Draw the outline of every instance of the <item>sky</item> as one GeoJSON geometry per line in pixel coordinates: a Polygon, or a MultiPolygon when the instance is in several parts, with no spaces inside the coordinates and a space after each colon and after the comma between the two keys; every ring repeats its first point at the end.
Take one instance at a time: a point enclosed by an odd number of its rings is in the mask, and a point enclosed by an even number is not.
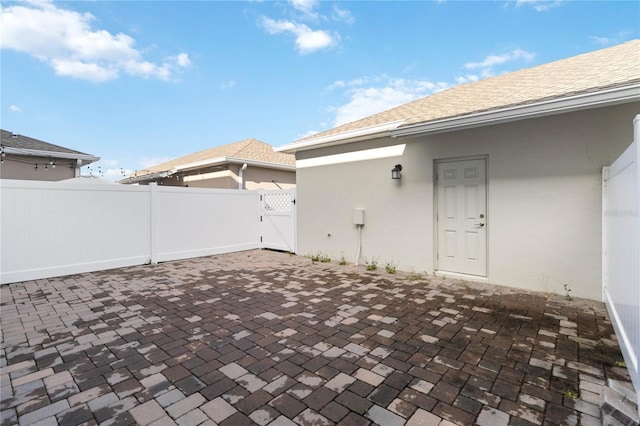
{"type": "Polygon", "coordinates": [[[0,128],[100,157],[100,161],[82,170],[115,181],[130,173],[190,153],[251,138],[278,146],[461,84],[604,48],[640,37],[640,1],[499,0],[495,1],[330,1],[320,0],[244,1],[100,1],[0,0],[0,128]]]}

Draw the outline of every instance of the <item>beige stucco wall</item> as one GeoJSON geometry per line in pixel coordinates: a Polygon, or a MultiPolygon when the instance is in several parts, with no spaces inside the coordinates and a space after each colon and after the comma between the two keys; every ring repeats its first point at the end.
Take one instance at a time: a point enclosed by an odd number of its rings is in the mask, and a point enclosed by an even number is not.
{"type": "Polygon", "coordinates": [[[268,169],[248,166],[244,173],[245,189],[279,189],[278,185],[283,189],[294,187],[296,184],[296,175],[295,171],[291,171],[268,169]],[[274,179],[278,186],[272,182],[274,179]]]}
{"type": "Polygon", "coordinates": [[[33,157],[8,154],[0,165],[0,178],[5,179],[31,180],[54,181],[58,181],[75,177],[75,165],[69,160],[55,160],[56,168],[48,166],[49,158],[33,157]],[[38,164],[38,169],[35,168],[35,164],[38,164]]]}
{"type": "Polygon", "coordinates": [[[354,208],[365,208],[365,224],[362,237],[362,259],[375,257],[382,268],[390,260],[402,270],[432,273],[435,268],[433,167],[435,160],[460,157],[487,156],[487,193],[488,279],[491,283],[565,294],[564,285],[571,289],[571,295],[599,300],[601,296],[601,169],[615,160],[633,140],[632,118],[640,111],[640,102],[611,107],[410,139],[387,138],[368,143],[359,143],[298,153],[297,160],[375,147],[406,144],[403,156],[397,157],[297,169],[298,253],[302,255],[321,252],[336,259],[343,255],[349,261],[354,261],[358,246],[357,227],[351,222],[354,208]],[[401,181],[391,180],[390,171],[397,162],[403,165],[401,181]]]}

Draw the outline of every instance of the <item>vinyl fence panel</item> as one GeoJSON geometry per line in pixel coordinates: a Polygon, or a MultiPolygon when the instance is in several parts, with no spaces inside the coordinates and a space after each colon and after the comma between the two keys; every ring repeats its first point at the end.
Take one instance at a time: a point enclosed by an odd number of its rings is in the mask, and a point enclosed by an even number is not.
{"type": "Polygon", "coordinates": [[[0,263],[1,283],[14,282],[144,263],[149,260],[149,193],[143,188],[114,185],[10,180],[0,180],[0,263]]]}
{"type": "Polygon", "coordinates": [[[157,256],[152,261],[165,261],[260,248],[260,194],[256,191],[165,187],[157,186],[157,202],[154,217],[157,222],[157,256]]]}
{"type": "MultiPolygon", "coordinates": [[[[0,284],[114,268],[260,248],[263,227],[260,221],[261,210],[260,191],[245,191],[196,188],[164,187],[153,184],[146,186],[131,186],[112,184],[79,184],[75,183],[11,180],[0,180],[0,284]]],[[[290,221],[290,226],[295,228],[295,221],[290,221]]]]}
{"type": "Polygon", "coordinates": [[[640,170],[638,164],[640,160],[640,153],[638,148],[640,133],[640,116],[636,116],[634,123],[634,142],[614,163],[603,170],[603,297],[610,314],[626,364],[636,391],[640,391],[640,374],[639,367],[640,345],[640,170]]]}

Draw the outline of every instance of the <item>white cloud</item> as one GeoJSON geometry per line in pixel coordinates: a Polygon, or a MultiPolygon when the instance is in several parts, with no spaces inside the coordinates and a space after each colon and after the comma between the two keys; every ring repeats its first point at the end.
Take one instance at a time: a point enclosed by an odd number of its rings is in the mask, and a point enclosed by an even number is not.
{"type": "Polygon", "coordinates": [[[313,30],[307,25],[285,20],[276,20],[263,16],[261,19],[261,25],[269,34],[290,33],[296,36],[296,48],[301,54],[311,53],[317,50],[330,47],[336,44],[340,36],[333,35],[328,32],[320,30],[313,30]]]}
{"type": "Polygon", "coordinates": [[[611,37],[594,36],[588,37],[597,44],[605,46],[617,44],[621,43],[631,36],[634,33],[631,31],[620,31],[615,35],[611,37]]]}
{"type": "Polygon", "coordinates": [[[308,14],[312,13],[313,9],[317,6],[318,2],[317,0],[289,0],[289,3],[297,10],[306,14],[308,14]]]}
{"type": "Polygon", "coordinates": [[[13,112],[21,112],[22,110],[23,109],[19,106],[15,105],[10,105],[9,108],[10,111],[13,112]]]}
{"type": "Polygon", "coordinates": [[[344,22],[348,24],[353,24],[355,21],[355,19],[350,11],[345,9],[340,9],[338,5],[334,4],[332,12],[332,18],[336,21],[344,22]]]}
{"type": "Polygon", "coordinates": [[[466,74],[468,75],[456,77],[455,80],[457,84],[465,84],[471,82],[477,81],[481,78],[480,77],[474,74],[466,74]]]}
{"type": "Polygon", "coordinates": [[[320,133],[320,132],[315,130],[311,130],[299,135],[297,139],[303,139],[314,135],[320,133]]]}
{"type": "Polygon", "coordinates": [[[154,63],[144,59],[140,51],[135,48],[135,40],[128,35],[120,33],[115,35],[105,30],[95,29],[91,26],[97,19],[89,13],[82,13],[58,7],[51,1],[30,1],[4,8],[0,12],[0,32],[1,48],[14,50],[28,54],[50,65],[56,74],[98,83],[117,78],[121,72],[146,78],[152,77],[170,81],[179,69],[190,66],[191,62],[187,54],[183,53],[165,58],[161,63],[154,63]]]}
{"type": "Polygon", "coordinates": [[[346,82],[341,80],[338,80],[329,85],[326,89],[330,91],[333,90],[340,88],[344,88],[346,86],[346,82]]]}
{"type": "Polygon", "coordinates": [[[348,84],[351,88],[346,92],[350,99],[347,103],[334,109],[336,116],[334,126],[342,125],[409,102],[419,98],[448,88],[449,84],[442,82],[435,83],[430,81],[423,80],[390,79],[383,75],[383,77],[367,78],[354,80],[348,84]],[[367,83],[371,81],[377,81],[383,79],[385,84],[380,86],[356,87],[361,83],[367,83]]]}
{"type": "Polygon", "coordinates": [[[96,162],[82,167],[82,174],[85,175],[95,176],[101,178],[111,181],[117,181],[134,172],[134,171],[126,167],[119,167],[119,160],[109,159],[104,159],[104,158],[96,162]]]}
{"type": "Polygon", "coordinates": [[[513,61],[519,59],[523,59],[526,61],[531,61],[536,55],[521,49],[516,49],[512,51],[505,54],[499,55],[490,55],[486,57],[483,61],[479,62],[472,62],[464,64],[464,67],[471,70],[480,68],[481,69],[491,68],[496,65],[500,65],[510,61],[513,61]]]}
{"type": "Polygon", "coordinates": [[[234,87],[235,87],[236,83],[235,80],[229,80],[231,81],[224,82],[220,85],[220,89],[223,90],[228,90],[234,87]]]}
{"type": "Polygon", "coordinates": [[[553,8],[560,6],[565,0],[516,0],[516,6],[520,6],[527,5],[533,7],[536,11],[540,12],[547,11],[553,8]]]}
{"type": "Polygon", "coordinates": [[[494,68],[512,62],[518,61],[523,62],[529,62],[533,60],[536,54],[518,48],[506,53],[498,55],[490,55],[480,62],[469,62],[464,64],[464,68],[468,70],[474,71],[474,73],[470,73],[456,78],[457,84],[462,84],[493,76],[499,73],[494,68]]]}

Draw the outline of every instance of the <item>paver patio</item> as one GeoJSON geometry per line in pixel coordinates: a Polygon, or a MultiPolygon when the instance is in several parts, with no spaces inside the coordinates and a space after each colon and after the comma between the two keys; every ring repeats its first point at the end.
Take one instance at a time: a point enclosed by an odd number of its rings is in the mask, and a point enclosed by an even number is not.
{"type": "Polygon", "coordinates": [[[1,425],[97,424],[184,425],[361,425],[537,425],[600,424],[597,397],[607,377],[628,381],[627,371],[614,365],[622,358],[603,303],[441,278],[379,271],[365,272],[363,268],[312,262],[307,258],[269,251],[253,251],[12,284],[1,287],[1,425]]]}

